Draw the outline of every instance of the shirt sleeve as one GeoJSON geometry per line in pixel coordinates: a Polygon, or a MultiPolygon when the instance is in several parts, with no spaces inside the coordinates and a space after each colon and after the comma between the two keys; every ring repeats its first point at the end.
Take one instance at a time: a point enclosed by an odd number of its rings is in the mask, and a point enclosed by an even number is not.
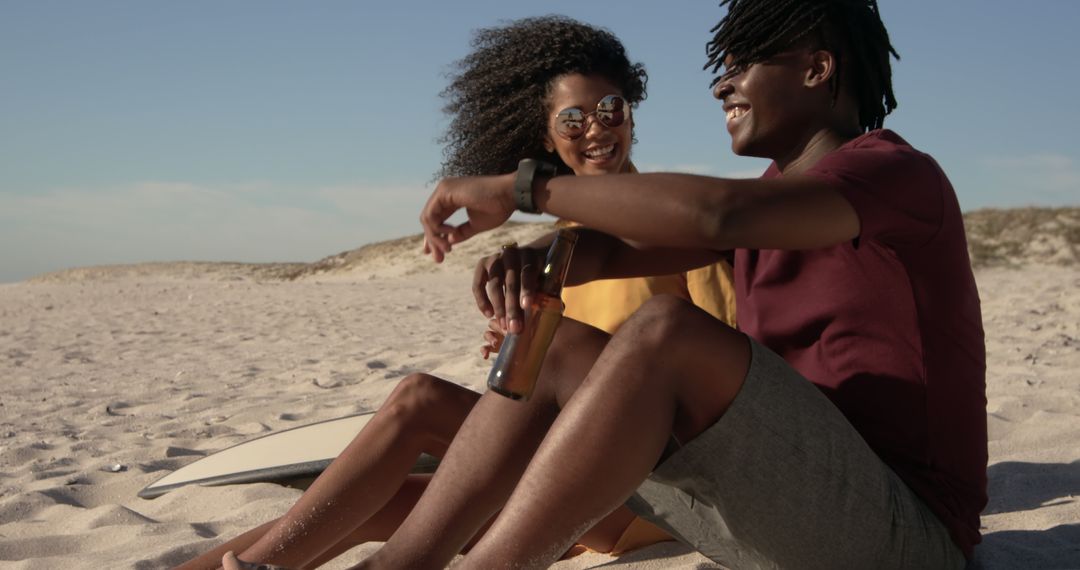
{"type": "Polygon", "coordinates": [[[805,174],[825,181],[841,193],[855,209],[860,221],[860,240],[877,240],[898,249],[919,247],[928,243],[938,232],[942,224],[944,193],[944,176],[934,159],[908,146],[893,144],[878,144],[869,146],[856,146],[836,151],[826,156],[805,174]]]}

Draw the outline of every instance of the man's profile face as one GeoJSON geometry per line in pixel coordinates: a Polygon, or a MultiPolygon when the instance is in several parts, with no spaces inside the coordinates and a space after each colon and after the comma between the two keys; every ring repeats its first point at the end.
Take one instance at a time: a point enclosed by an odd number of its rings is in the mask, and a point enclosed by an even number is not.
{"type": "Polygon", "coordinates": [[[738,155],[776,159],[782,157],[799,138],[806,126],[808,117],[813,112],[804,81],[809,66],[808,55],[805,50],[792,50],[775,55],[764,61],[751,64],[744,68],[731,65],[733,59],[729,56],[725,62],[725,73],[713,88],[713,95],[722,102],[726,118],[726,128],[732,139],[732,151],[738,155]]]}

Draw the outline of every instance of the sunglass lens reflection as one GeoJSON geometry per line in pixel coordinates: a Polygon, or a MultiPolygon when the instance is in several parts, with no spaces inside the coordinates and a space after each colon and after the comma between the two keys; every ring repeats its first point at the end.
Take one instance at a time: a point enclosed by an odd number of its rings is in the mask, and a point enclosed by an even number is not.
{"type": "Polygon", "coordinates": [[[600,101],[597,107],[597,117],[608,127],[613,128],[622,125],[625,119],[625,102],[621,97],[613,96],[607,96],[600,101]]]}
{"type": "MultiPolygon", "coordinates": [[[[614,95],[604,96],[598,104],[595,113],[598,120],[609,128],[614,128],[622,125],[627,115],[626,101],[622,98],[614,95]]],[[[560,111],[556,119],[556,128],[558,133],[570,139],[576,139],[584,133],[586,113],[578,108],[574,107],[560,111]]]]}
{"type": "Polygon", "coordinates": [[[575,108],[571,108],[561,111],[558,118],[560,129],[563,133],[574,137],[579,136],[583,128],[585,118],[585,114],[579,109],[575,108]]]}

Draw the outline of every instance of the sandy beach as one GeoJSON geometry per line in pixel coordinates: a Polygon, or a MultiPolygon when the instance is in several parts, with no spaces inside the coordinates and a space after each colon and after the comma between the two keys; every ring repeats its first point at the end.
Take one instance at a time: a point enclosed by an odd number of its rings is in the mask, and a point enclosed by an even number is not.
{"type": "MultiPolygon", "coordinates": [[[[0,518],[0,567],[16,569],[97,568],[166,568],[285,511],[301,491],[267,483],[182,489],[150,501],[135,497],[142,487],[203,455],[273,431],[378,408],[398,380],[413,371],[428,371],[480,391],[490,363],[479,357],[480,334],[486,324],[468,293],[473,261],[510,237],[522,241],[545,228],[527,223],[489,234],[464,245],[438,268],[420,254],[416,236],[346,252],[312,264],[167,263],[76,269],[0,286],[0,518]]],[[[984,541],[977,551],[976,568],[1080,568],[1080,265],[1077,261],[1078,209],[1051,211],[985,212],[969,217],[987,340],[990,501],[983,516],[984,541]]],[[[559,563],[557,568],[719,568],[683,546],[667,542],[617,559],[592,553],[559,563]]],[[[376,547],[367,544],[326,567],[345,568],[376,547]]]]}

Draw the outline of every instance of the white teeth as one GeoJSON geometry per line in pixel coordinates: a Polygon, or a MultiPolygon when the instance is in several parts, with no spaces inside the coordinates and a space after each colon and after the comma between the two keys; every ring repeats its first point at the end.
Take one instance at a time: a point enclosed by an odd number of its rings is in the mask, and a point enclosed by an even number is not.
{"type": "Polygon", "coordinates": [[[727,115],[727,120],[732,120],[742,116],[746,113],[746,109],[742,107],[732,107],[732,108],[728,110],[727,115]]]}
{"type": "Polygon", "coordinates": [[[611,153],[614,149],[614,145],[610,145],[601,148],[591,149],[584,152],[587,157],[591,158],[595,158],[611,153]]]}

